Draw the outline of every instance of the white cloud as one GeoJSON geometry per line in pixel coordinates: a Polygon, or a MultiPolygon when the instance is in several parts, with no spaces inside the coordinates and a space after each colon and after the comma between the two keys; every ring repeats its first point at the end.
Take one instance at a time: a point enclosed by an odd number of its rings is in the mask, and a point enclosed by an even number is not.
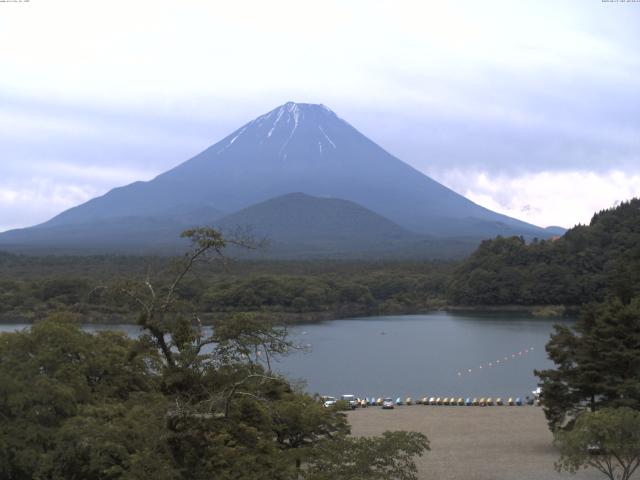
{"type": "Polygon", "coordinates": [[[614,206],[616,203],[640,196],[640,171],[628,173],[616,169],[600,173],[585,171],[546,171],[509,176],[489,173],[481,171],[467,171],[452,169],[429,172],[432,177],[478,204],[495,211],[541,226],[549,226],[553,225],[571,227],[578,223],[587,224],[596,211],[614,206]]]}
{"type": "Polygon", "coordinates": [[[15,228],[20,228],[41,223],[69,208],[73,207],[105,193],[112,188],[152,177],[151,173],[142,170],[91,165],[78,165],[57,161],[40,161],[31,163],[24,170],[30,174],[19,179],[11,178],[0,179],[0,232],[15,228]]]}
{"type": "Polygon", "coordinates": [[[0,185],[0,231],[23,227],[40,223],[49,219],[62,211],[85,201],[103,192],[88,184],[65,184],[42,179],[32,179],[28,186],[18,186],[0,185]]]}

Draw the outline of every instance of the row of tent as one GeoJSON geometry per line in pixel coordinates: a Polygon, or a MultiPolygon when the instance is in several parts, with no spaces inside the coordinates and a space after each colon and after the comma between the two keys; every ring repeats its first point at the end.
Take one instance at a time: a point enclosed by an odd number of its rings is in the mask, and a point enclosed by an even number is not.
{"type": "MultiPolygon", "coordinates": [[[[535,405],[540,405],[539,399],[534,399],[527,396],[524,401],[519,397],[510,397],[505,401],[501,398],[496,398],[495,400],[491,397],[474,398],[438,397],[424,397],[414,401],[411,397],[407,397],[404,401],[399,396],[395,401],[395,405],[410,405],[414,404],[433,405],[456,406],[501,406],[505,405],[510,406],[535,405]]],[[[383,398],[376,398],[372,397],[359,400],[359,407],[374,406],[381,406],[383,402],[383,398]]]]}

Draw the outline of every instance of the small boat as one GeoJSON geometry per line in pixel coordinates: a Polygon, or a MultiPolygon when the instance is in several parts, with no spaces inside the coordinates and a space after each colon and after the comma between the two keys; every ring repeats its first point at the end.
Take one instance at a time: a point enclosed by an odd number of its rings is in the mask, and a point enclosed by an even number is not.
{"type": "Polygon", "coordinates": [[[479,403],[478,399],[474,397],[472,401],[472,405],[474,406],[478,406],[479,404],[479,403]]]}
{"type": "Polygon", "coordinates": [[[493,400],[490,396],[488,399],[487,397],[486,404],[488,406],[493,406],[494,404],[493,400]]]}
{"type": "Polygon", "coordinates": [[[441,397],[437,397],[436,400],[436,405],[442,405],[443,403],[443,401],[441,397]]]}
{"type": "Polygon", "coordinates": [[[430,400],[426,397],[423,397],[420,402],[420,403],[424,405],[428,405],[429,401],[430,400]]]}
{"type": "Polygon", "coordinates": [[[429,405],[435,405],[437,404],[436,399],[435,397],[430,397],[429,400],[429,405]]]}
{"type": "Polygon", "coordinates": [[[514,406],[515,404],[515,403],[512,397],[509,397],[508,401],[508,405],[510,406],[514,406]]]}
{"type": "Polygon", "coordinates": [[[383,400],[380,396],[376,401],[376,404],[377,406],[381,406],[383,402],[383,400]]]}
{"type": "Polygon", "coordinates": [[[442,405],[449,405],[449,399],[448,397],[444,397],[442,401],[442,405]]]}
{"type": "Polygon", "coordinates": [[[397,397],[395,402],[397,406],[398,405],[402,405],[403,403],[401,397],[397,397]]]}
{"type": "Polygon", "coordinates": [[[520,397],[517,397],[515,401],[515,404],[518,406],[522,406],[522,401],[520,397]]]}
{"type": "Polygon", "coordinates": [[[483,407],[487,405],[486,400],[484,397],[482,397],[479,402],[479,406],[482,406],[483,407]]]}
{"type": "Polygon", "coordinates": [[[413,403],[413,401],[411,397],[407,397],[405,400],[405,404],[408,405],[412,405],[413,403]]]}
{"type": "Polygon", "coordinates": [[[457,404],[459,406],[464,406],[465,404],[465,403],[464,399],[460,397],[459,399],[458,397],[457,404]]]}
{"type": "Polygon", "coordinates": [[[466,398],[465,401],[465,406],[471,406],[472,404],[472,400],[470,398],[466,398]]]}
{"type": "Polygon", "coordinates": [[[501,398],[500,397],[496,399],[496,405],[498,406],[502,406],[503,404],[503,402],[501,398]]]}

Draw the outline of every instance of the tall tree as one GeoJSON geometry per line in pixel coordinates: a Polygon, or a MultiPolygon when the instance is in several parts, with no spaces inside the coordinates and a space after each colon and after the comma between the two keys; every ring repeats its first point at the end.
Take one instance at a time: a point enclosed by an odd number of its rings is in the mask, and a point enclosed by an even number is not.
{"type": "Polygon", "coordinates": [[[555,443],[560,448],[561,458],[556,464],[556,470],[561,471],[565,470],[574,473],[580,469],[590,467],[599,471],[610,480],[629,480],[640,465],[640,412],[624,407],[618,408],[605,408],[596,412],[583,412],[577,419],[573,428],[569,431],[560,431],[555,433],[555,443]]]}
{"type": "Polygon", "coordinates": [[[615,297],[603,303],[586,307],[574,328],[557,325],[546,348],[550,359],[556,364],[556,368],[534,372],[540,377],[545,412],[551,428],[571,427],[576,415],[585,410],[593,411],[605,406],[615,407],[622,406],[640,409],[640,298],[636,298],[626,304],[615,297]]]}

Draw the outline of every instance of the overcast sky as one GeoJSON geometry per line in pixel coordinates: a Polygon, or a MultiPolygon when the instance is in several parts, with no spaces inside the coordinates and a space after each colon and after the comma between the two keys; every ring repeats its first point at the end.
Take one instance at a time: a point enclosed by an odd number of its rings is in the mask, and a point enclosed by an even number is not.
{"type": "Polygon", "coordinates": [[[101,1],[32,0],[20,3],[0,2],[0,230],[40,223],[63,210],[131,181],[147,180],[194,155],[244,123],[286,101],[323,103],[394,155],[483,206],[542,226],[587,223],[594,211],[640,194],[640,2],[591,0],[319,1],[101,1]]]}

